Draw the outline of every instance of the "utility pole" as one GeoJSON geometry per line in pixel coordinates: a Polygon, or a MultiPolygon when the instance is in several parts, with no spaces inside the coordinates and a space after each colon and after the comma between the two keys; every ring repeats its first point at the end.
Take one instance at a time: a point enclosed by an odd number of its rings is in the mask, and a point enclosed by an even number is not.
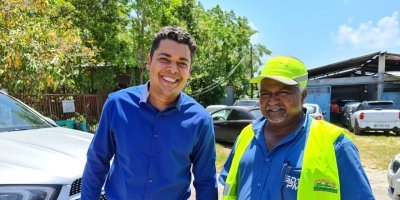
{"type": "MultiPolygon", "coordinates": [[[[254,78],[253,77],[253,66],[252,62],[253,58],[253,48],[251,44],[250,47],[250,79],[254,78]]],[[[250,83],[250,98],[253,98],[253,84],[250,83]]]]}

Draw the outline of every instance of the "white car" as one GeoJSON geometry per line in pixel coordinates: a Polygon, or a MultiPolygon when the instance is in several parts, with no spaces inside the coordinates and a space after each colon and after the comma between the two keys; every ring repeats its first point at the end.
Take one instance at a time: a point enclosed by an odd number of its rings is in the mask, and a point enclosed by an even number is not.
{"type": "Polygon", "coordinates": [[[400,120],[399,116],[400,110],[396,108],[395,102],[391,101],[363,101],[358,107],[356,111],[351,115],[351,121],[349,129],[357,135],[361,134],[365,131],[383,131],[386,133],[393,131],[396,135],[400,135],[400,120]]]}
{"type": "Polygon", "coordinates": [[[389,183],[388,194],[392,200],[400,200],[400,154],[397,154],[390,164],[388,168],[387,178],[389,183]]]}
{"type": "Polygon", "coordinates": [[[59,127],[51,120],[43,116],[31,108],[20,101],[8,95],[4,92],[0,91],[0,145],[1,149],[0,154],[0,199],[11,200],[67,200],[80,199],[80,184],[83,171],[86,161],[86,155],[88,147],[93,137],[93,134],[66,128],[59,127]]]}
{"type": "Polygon", "coordinates": [[[308,103],[304,103],[303,108],[304,106],[307,110],[307,114],[311,117],[317,120],[324,120],[324,118],[325,112],[323,112],[318,104],[308,103]]]}

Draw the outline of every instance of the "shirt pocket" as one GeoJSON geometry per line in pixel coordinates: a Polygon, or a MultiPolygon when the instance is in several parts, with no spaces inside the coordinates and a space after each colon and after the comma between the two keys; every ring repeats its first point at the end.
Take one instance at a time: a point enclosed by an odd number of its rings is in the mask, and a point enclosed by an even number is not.
{"type": "Polygon", "coordinates": [[[287,200],[296,200],[297,198],[297,193],[299,181],[300,180],[301,168],[293,168],[289,166],[290,167],[287,167],[283,182],[282,183],[281,193],[282,199],[287,200]]]}

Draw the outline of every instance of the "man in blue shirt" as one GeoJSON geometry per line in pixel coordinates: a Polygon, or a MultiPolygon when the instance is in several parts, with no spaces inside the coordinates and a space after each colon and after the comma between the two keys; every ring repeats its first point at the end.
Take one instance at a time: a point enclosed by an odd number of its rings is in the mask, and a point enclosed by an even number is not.
{"type": "MultiPolygon", "coordinates": [[[[310,174],[310,170],[306,173],[302,170],[305,166],[305,148],[311,134],[313,120],[302,107],[306,97],[307,71],[303,63],[294,57],[279,56],[270,59],[264,67],[259,77],[254,78],[250,82],[259,83],[260,107],[263,117],[253,122],[251,128],[243,131],[240,136],[247,130],[253,131],[254,135],[250,137],[248,145],[243,148],[238,147],[243,137],[237,140],[232,151],[221,172],[219,180],[224,186],[224,199],[256,200],[276,200],[283,199],[287,200],[304,199],[317,199],[317,195],[325,196],[335,195],[335,199],[349,200],[374,199],[368,179],[361,164],[357,149],[341,129],[326,122],[317,123],[315,120],[314,124],[322,124],[341,132],[334,142],[324,146],[318,144],[314,145],[321,149],[332,148],[333,158],[336,162],[333,166],[334,172],[337,168],[337,177],[340,183],[340,187],[335,189],[336,183],[327,179],[318,179],[322,182],[312,181],[313,187],[299,184],[302,174],[310,174]],[[298,190],[301,186],[311,192],[302,193],[299,197],[298,190]],[[239,162],[235,166],[235,153],[239,154],[239,162]],[[233,175],[237,175],[234,179],[226,178],[233,175]],[[327,183],[329,187],[317,183],[327,183]],[[244,149],[243,152],[237,149],[244,149]]],[[[318,132],[314,130],[325,130],[313,128],[313,138],[324,137],[330,130],[323,132],[318,132]]],[[[318,169],[318,165],[310,166],[315,168],[311,173],[318,172],[326,173],[325,169],[318,169]]],[[[309,155],[307,160],[315,161],[313,155],[309,155]]],[[[317,155],[322,156],[330,155],[313,152],[317,155]]],[[[323,200],[332,198],[319,198],[323,200]]]]}
{"type": "Polygon", "coordinates": [[[215,161],[216,160],[213,126],[211,118],[207,111],[198,103],[182,91],[189,78],[196,46],[194,39],[184,30],[180,27],[164,27],[156,36],[153,42],[148,60],[147,68],[151,78],[146,84],[129,88],[110,94],[104,106],[98,129],[87,153],[87,161],[83,175],[82,186],[82,200],[95,200],[100,198],[101,191],[104,183],[105,193],[108,200],[164,199],[169,200],[175,200],[188,199],[190,195],[191,169],[194,176],[193,184],[196,190],[196,199],[205,200],[217,200],[217,191],[215,161]]]}

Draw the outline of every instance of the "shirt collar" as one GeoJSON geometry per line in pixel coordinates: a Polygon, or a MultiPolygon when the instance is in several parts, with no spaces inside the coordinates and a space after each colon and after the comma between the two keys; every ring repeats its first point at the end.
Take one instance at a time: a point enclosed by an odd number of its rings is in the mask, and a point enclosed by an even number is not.
{"type": "MultiPolygon", "coordinates": [[[[145,84],[144,84],[141,90],[140,103],[151,104],[149,101],[149,93],[150,81],[149,81],[145,84]]],[[[180,111],[182,106],[184,103],[184,98],[185,94],[182,92],[181,92],[178,97],[178,99],[174,105],[169,106],[166,110],[168,110],[174,107],[177,108],[178,111],[180,111]]]]}

